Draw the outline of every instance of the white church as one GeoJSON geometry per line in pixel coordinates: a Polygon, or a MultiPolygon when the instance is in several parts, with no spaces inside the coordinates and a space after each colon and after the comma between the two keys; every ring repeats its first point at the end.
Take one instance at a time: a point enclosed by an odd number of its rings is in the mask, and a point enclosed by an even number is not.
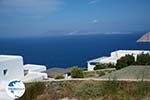
{"type": "Polygon", "coordinates": [[[145,53],[150,53],[150,51],[144,50],[119,50],[117,51],[111,52],[110,56],[108,57],[102,57],[91,60],[87,62],[88,70],[89,71],[93,71],[96,64],[99,63],[109,63],[116,64],[118,59],[119,59],[124,56],[128,54],[131,55],[133,55],[135,58],[136,61],[137,55],[138,55],[142,53],[147,54],[145,53]]]}

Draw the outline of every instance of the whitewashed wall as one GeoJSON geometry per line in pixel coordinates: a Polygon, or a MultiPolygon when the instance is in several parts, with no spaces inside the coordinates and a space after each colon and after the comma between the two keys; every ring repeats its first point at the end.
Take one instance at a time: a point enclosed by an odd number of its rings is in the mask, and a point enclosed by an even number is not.
{"type": "Polygon", "coordinates": [[[10,56],[10,60],[8,56],[8,60],[1,60],[0,58],[0,80],[3,80],[8,81],[14,79],[22,79],[20,78],[24,77],[23,62],[23,58],[19,56],[18,57],[16,56],[17,57],[13,57],[11,58],[10,56]],[[5,76],[4,74],[4,70],[7,70],[5,76]]]}

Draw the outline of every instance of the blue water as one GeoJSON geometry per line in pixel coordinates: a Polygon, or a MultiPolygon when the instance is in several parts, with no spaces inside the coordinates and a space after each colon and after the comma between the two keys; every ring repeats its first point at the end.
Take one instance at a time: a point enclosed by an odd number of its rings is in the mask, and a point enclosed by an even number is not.
{"type": "Polygon", "coordinates": [[[47,66],[48,68],[55,67],[70,67],[76,65],[83,67],[86,67],[86,62],[91,59],[102,56],[109,56],[110,52],[120,49],[139,49],[150,50],[150,43],[137,43],[136,40],[143,34],[127,34],[125,35],[97,35],[77,36],[68,36],[56,37],[38,38],[10,39],[0,39],[0,54],[9,54],[22,55],[24,58],[24,63],[43,64],[47,66]]]}

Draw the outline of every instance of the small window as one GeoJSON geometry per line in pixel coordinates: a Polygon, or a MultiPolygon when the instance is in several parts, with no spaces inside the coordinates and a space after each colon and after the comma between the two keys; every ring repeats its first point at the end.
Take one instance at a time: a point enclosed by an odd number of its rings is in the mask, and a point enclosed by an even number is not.
{"type": "Polygon", "coordinates": [[[25,77],[28,73],[28,70],[24,70],[24,75],[25,77]]]}
{"type": "Polygon", "coordinates": [[[4,69],[3,72],[4,75],[6,75],[8,70],[6,69],[4,69]]]}

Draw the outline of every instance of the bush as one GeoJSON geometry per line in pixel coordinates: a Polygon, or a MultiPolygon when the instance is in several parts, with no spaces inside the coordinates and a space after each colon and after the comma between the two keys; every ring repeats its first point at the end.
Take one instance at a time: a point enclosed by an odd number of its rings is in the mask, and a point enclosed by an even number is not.
{"type": "Polygon", "coordinates": [[[94,67],[94,70],[105,69],[106,68],[106,64],[99,63],[95,65],[97,66],[94,67]]]}
{"type": "Polygon", "coordinates": [[[37,96],[43,93],[45,89],[45,84],[40,82],[36,82],[34,83],[29,84],[26,86],[26,90],[24,95],[22,95],[24,96],[18,99],[20,100],[35,100],[37,96]]]}
{"type": "Polygon", "coordinates": [[[119,82],[114,79],[112,80],[111,80],[104,82],[102,86],[103,86],[102,92],[104,95],[109,94],[113,94],[113,95],[118,93],[120,86],[119,82]]]}
{"type": "Polygon", "coordinates": [[[106,64],[100,63],[96,64],[96,66],[94,68],[94,70],[104,69],[109,68],[115,68],[115,65],[111,63],[106,64]]]}
{"type": "Polygon", "coordinates": [[[54,78],[57,79],[64,79],[64,76],[62,75],[58,75],[54,78]]]}
{"type": "Polygon", "coordinates": [[[137,58],[136,64],[141,65],[150,65],[150,54],[146,53],[148,54],[141,53],[143,54],[138,55],[137,58]]]}
{"type": "Polygon", "coordinates": [[[148,82],[144,82],[143,81],[139,82],[139,84],[137,86],[135,93],[140,94],[142,97],[142,95],[145,96],[149,94],[150,90],[150,86],[148,82]]]}
{"type": "Polygon", "coordinates": [[[83,78],[84,77],[83,72],[83,70],[82,69],[77,67],[73,67],[71,70],[71,77],[74,78],[83,78]]]}
{"type": "Polygon", "coordinates": [[[101,96],[101,85],[98,83],[94,81],[84,81],[82,82],[76,86],[75,85],[74,91],[74,95],[77,97],[81,97],[85,99],[86,98],[95,98],[101,96]]]}
{"type": "Polygon", "coordinates": [[[109,68],[115,68],[116,67],[114,63],[108,63],[107,66],[109,68]]]}
{"type": "Polygon", "coordinates": [[[116,69],[120,69],[126,67],[130,65],[134,65],[135,63],[135,59],[133,55],[127,55],[123,57],[121,57],[121,58],[117,60],[116,69]]]}

